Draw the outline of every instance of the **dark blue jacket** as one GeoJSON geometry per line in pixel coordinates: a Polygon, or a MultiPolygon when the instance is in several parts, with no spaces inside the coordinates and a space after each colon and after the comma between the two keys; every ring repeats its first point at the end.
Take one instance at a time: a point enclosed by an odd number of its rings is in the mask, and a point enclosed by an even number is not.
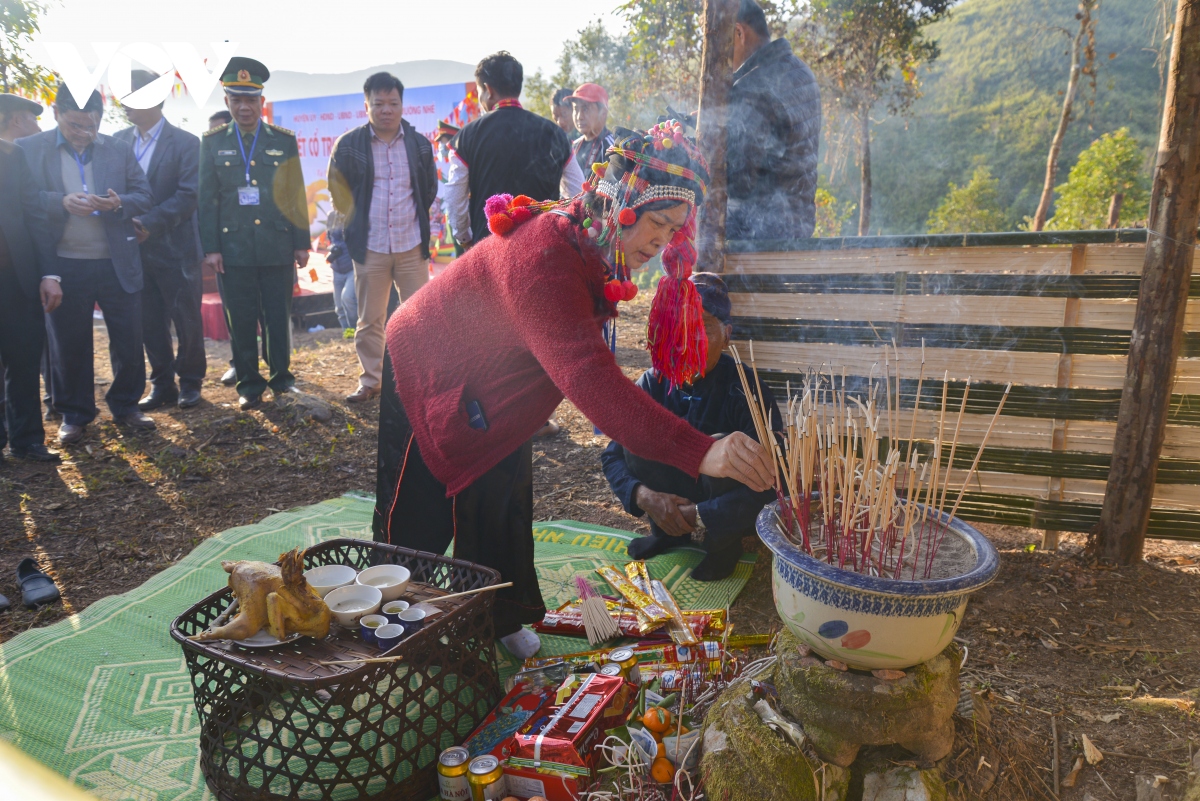
{"type": "MultiPolygon", "coordinates": [[[[715,367],[705,377],[686,387],[670,389],[667,382],[659,379],[653,369],[642,375],[637,384],[661,405],[703,433],[711,435],[740,431],[757,439],[752,416],[731,356],[723,354],[715,367]]],[[[749,515],[756,515],[774,496],[773,490],[754,492],[745,486],[696,505],[706,527],[716,531],[734,528],[749,515]]],[[[639,482],[630,472],[626,463],[624,448],[614,439],[601,455],[603,469],[610,486],[628,513],[640,517],[645,512],[633,501],[639,482]]],[[[773,429],[782,430],[782,419],[771,390],[763,384],[763,396],[773,414],[773,429]]],[[[753,375],[747,371],[748,377],[753,382],[753,375]]]]}
{"type": "MultiPolygon", "coordinates": [[[[138,218],[151,235],[140,247],[144,269],[177,270],[187,274],[196,269],[202,259],[197,215],[199,176],[199,138],[164,121],[146,175],[156,205],[138,218]]],[[[132,126],[115,134],[114,138],[134,147],[136,128],[132,126]]]]}
{"type": "Polygon", "coordinates": [[[728,184],[727,239],[740,240],[797,239],[811,237],[815,223],[815,193],[817,186],[817,161],[821,122],[820,92],[812,71],[792,53],[790,44],[782,38],[762,46],[734,73],[729,102],[727,161],[728,184]]]}

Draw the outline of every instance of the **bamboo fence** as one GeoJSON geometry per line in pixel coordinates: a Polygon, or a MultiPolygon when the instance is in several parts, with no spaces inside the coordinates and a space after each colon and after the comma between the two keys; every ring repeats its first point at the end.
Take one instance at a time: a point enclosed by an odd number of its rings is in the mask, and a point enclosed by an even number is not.
{"type": "MultiPolygon", "coordinates": [[[[808,371],[833,368],[848,392],[862,392],[872,378],[879,382],[887,358],[899,379],[899,405],[908,421],[916,398],[923,353],[925,362],[913,447],[925,458],[935,440],[943,395],[956,414],[971,377],[957,449],[942,454],[943,468],[968,470],[1008,383],[1013,386],[957,515],[966,519],[1060,531],[1090,531],[1098,521],[1108,470],[1145,247],[1144,229],[1112,231],[816,239],[793,242],[729,242],[725,275],[733,303],[735,345],[745,352],[752,339],[760,377],[782,396],[786,382],[797,388],[808,371]]],[[[1147,536],[1200,541],[1200,277],[1193,277],[1183,348],[1176,367],[1171,408],[1147,536]]]]}

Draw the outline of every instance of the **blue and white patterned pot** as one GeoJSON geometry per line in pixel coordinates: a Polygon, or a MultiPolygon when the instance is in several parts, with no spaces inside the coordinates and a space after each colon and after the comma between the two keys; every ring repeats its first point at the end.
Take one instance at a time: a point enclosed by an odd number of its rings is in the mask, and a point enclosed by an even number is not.
{"type": "MultiPolygon", "coordinates": [[[[975,553],[975,565],[963,575],[942,579],[909,581],[869,576],[843,570],[809,556],[783,536],[775,510],[777,501],[766,506],[757,519],[757,533],[773,554],[772,586],[776,609],[788,628],[824,658],[839,660],[859,669],[902,669],[930,660],[950,643],[963,619],[969,595],[992,582],[1000,565],[995,549],[982,534],[959,519],[950,520],[947,535],[961,537],[975,553]]],[[[950,516],[943,514],[943,524],[950,516]]]]}

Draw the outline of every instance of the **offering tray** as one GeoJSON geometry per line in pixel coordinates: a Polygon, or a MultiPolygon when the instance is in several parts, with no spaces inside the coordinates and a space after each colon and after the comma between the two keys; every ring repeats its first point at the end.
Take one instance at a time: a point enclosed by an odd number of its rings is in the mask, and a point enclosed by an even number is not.
{"type": "MultiPolygon", "coordinates": [[[[335,797],[349,786],[377,801],[423,801],[437,794],[436,758],[443,748],[460,743],[501,699],[491,614],[494,592],[483,592],[435,604],[440,613],[429,617],[424,627],[386,652],[364,641],[358,633],[334,624],[328,637],[318,641],[307,637],[267,649],[247,649],[227,640],[198,642],[186,639],[206,629],[232,601],[231,591],[226,587],[200,601],[173,621],[170,635],[181,645],[190,674],[200,726],[201,769],[213,794],[222,801],[335,797]],[[326,666],[317,663],[397,656],[395,661],[326,666]],[[389,759],[375,758],[385,748],[389,759]]],[[[460,560],[364,540],[337,539],[307,549],[304,568],[343,563],[360,570],[379,564],[399,564],[411,570],[412,580],[403,597],[414,605],[442,596],[500,583],[498,571],[460,560]]]]}
{"type": "MultiPolygon", "coordinates": [[[[200,642],[186,641],[212,656],[238,662],[246,668],[265,676],[295,680],[315,680],[338,679],[377,665],[369,663],[354,665],[324,665],[320,663],[366,659],[402,657],[417,642],[420,649],[437,648],[439,637],[429,636],[432,631],[445,628],[438,625],[442,620],[455,616],[477,595],[452,599],[443,603],[427,603],[452,592],[413,579],[400,599],[427,610],[426,626],[390,650],[381,651],[374,644],[363,641],[357,625],[352,631],[332,621],[329,635],[321,640],[295,635],[282,643],[263,630],[248,641],[220,640],[200,642]]],[[[201,602],[204,607],[214,603],[220,613],[233,601],[231,589],[224,588],[201,602]]],[[[173,625],[172,633],[176,640],[180,640],[173,625]]],[[[189,614],[185,613],[176,623],[189,614]]]]}

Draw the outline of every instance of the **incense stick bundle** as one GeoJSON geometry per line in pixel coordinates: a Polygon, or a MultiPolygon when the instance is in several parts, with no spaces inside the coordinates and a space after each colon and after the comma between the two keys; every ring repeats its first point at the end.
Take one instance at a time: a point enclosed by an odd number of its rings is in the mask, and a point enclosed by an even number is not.
{"type": "Polygon", "coordinates": [[[618,627],[609,614],[605,602],[585,578],[577,575],[575,580],[581,600],[581,608],[585,631],[591,647],[618,636],[620,632],[618,627]]]}

